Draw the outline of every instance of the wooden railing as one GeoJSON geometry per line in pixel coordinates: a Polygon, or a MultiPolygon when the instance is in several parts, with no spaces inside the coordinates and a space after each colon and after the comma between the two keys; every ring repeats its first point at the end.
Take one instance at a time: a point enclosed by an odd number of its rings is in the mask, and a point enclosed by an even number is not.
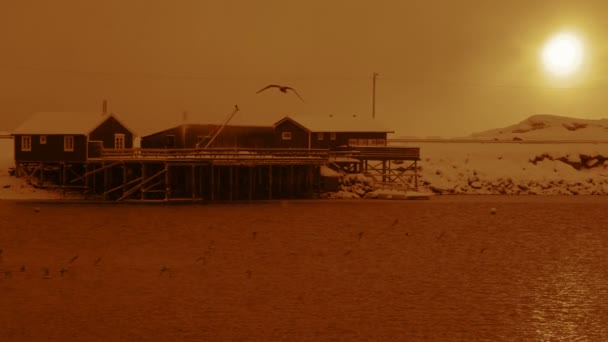
{"type": "Polygon", "coordinates": [[[251,161],[274,160],[289,160],[324,161],[329,158],[329,150],[289,149],[236,149],[230,148],[198,149],[194,148],[186,149],[161,149],[139,148],[133,148],[131,149],[101,149],[99,158],[91,158],[91,159],[114,160],[127,160],[131,159],[150,160],[204,160],[227,161],[251,161]]]}
{"type": "Polygon", "coordinates": [[[119,160],[191,160],[236,161],[312,161],[319,162],[328,160],[332,157],[349,157],[361,160],[420,160],[420,149],[416,147],[379,147],[359,146],[346,150],[332,151],[325,149],[281,149],[275,148],[247,149],[222,148],[204,149],[197,148],[179,149],[162,149],[142,148],[120,149],[99,149],[89,155],[89,159],[114,161],[119,160]]]}
{"type": "Polygon", "coordinates": [[[352,156],[357,159],[378,160],[420,160],[420,148],[416,147],[392,147],[380,146],[376,147],[368,146],[362,146],[358,147],[355,147],[355,152],[352,156]]]}

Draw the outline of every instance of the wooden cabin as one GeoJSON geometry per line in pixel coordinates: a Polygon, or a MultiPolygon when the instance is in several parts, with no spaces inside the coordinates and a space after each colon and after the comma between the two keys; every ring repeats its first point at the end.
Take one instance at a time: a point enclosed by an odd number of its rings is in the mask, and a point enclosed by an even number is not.
{"type": "MultiPolygon", "coordinates": [[[[220,128],[220,125],[206,124],[190,124],[182,124],[172,128],[144,136],[141,140],[141,148],[186,148],[205,147],[220,128]]],[[[211,143],[210,148],[267,148],[272,147],[274,140],[274,128],[271,126],[244,126],[226,125],[211,143]]]]}
{"type": "Polygon", "coordinates": [[[344,148],[360,146],[387,146],[387,133],[394,133],[394,131],[383,126],[378,122],[374,120],[355,117],[301,117],[295,118],[287,116],[275,123],[275,146],[278,148],[294,148],[327,149],[334,150],[344,148]]]}
{"type": "Polygon", "coordinates": [[[34,115],[12,132],[14,139],[14,154],[16,162],[84,162],[88,158],[98,156],[98,148],[115,148],[120,149],[133,147],[134,132],[125,125],[113,114],[66,112],[41,112],[34,115]]]}

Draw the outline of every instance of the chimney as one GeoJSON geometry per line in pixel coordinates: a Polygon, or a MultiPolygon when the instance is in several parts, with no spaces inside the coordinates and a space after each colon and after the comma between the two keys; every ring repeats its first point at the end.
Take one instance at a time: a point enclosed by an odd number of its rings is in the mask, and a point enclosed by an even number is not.
{"type": "Polygon", "coordinates": [[[107,100],[104,99],[102,103],[102,113],[104,116],[107,115],[107,100]]]}
{"type": "Polygon", "coordinates": [[[182,119],[183,123],[186,123],[188,120],[188,111],[184,110],[182,113],[182,119]]]}

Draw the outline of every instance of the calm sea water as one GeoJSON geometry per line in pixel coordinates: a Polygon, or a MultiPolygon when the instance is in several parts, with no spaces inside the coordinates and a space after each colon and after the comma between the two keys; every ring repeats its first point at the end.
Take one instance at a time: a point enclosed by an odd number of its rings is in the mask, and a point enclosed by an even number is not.
{"type": "Polygon", "coordinates": [[[352,340],[395,341],[605,341],[608,337],[608,228],[606,217],[608,198],[602,197],[436,197],[428,201],[313,201],[223,205],[109,205],[0,202],[0,340],[5,341],[174,341],[216,341],[221,340],[292,341],[352,340]]]}

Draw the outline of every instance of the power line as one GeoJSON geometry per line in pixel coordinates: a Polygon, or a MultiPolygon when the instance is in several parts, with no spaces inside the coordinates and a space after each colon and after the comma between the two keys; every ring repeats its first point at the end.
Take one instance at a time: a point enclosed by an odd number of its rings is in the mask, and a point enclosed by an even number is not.
{"type": "MultiPolygon", "coordinates": [[[[5,69],[18,70],[45,73],[57,73],[79,75],[108,76],[121,77],[156,78],[169,79],[182,79],[205,80],[268,80],[269,76],[255,75],[215,75],[203,74],[181,73],[168,73],[141,71],[113,71],[91,70],[84,70],[63,68],[49,67],[14,66],[4,65],[0,65],[0,68],[5,69]]],[[[274,75],[273,78],[295,80],[312,80],[359,81],[368,80],[363,76],[342,76],[338,75],[316,76],[288,75],[274,75]]]]}
{"type": "MultiPolygon", "coordinates": [[[[115,77],[119,78],[173,80],[229,81],[266,81],[270,78],[293,81],[324,81],[347,82],[369,82],[369,77],[363,75],[359,76],[327,75],[320,76],[316,75],[275,75],[271,77],[259,75],[218,75],[187,73],[170,73],[139,71],[116,71],[88,70],[52,67],[38,67],[0,64],[0,69],[17,70],[28,72],[67,74],[77,76],[115,77]]],[[[405,84],[416,87],[460,87],[484,89],[488,88],[509,89],[530,89],[553,90],[596,90],[608,88],[608,84],[589,86],[571,86],[497,83],[474,80],[460,80],[424,79],[401,76],[378,77],[376,78],[389,83],[405,84]]]]}

